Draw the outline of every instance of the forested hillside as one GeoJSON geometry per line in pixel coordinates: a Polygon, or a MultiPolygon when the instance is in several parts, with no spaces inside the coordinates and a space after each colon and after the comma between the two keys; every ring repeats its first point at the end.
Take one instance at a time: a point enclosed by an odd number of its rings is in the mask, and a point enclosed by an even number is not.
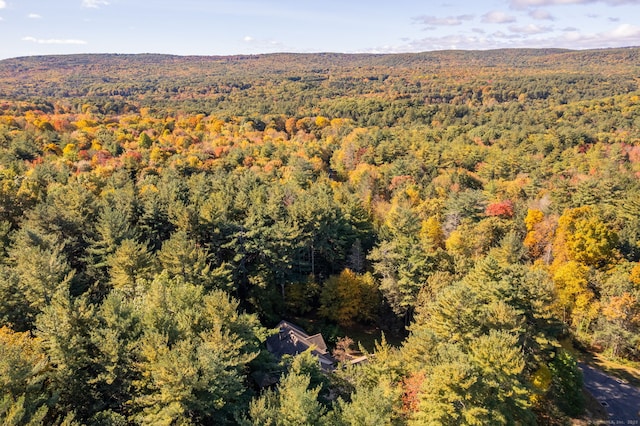
{"type": "Polygon", "coordinates": [[[574,358],[558,342],[567,339],[613,359],[640,362],[640,48],[585,51],[537,50],[455,51],[392,55],[288,54],[223,57],[185,57],[154,55],[83,55],[20,58],[0,61],[0,418],[4,424],[102,425],[155,424],[329,425],[562,424],[583,411],[581,378],[574,358]],[[395,345],[379,340],[364,364],[339,366],[333,374],[323,374],[310,353],[278,360],[266,350],[265,341],[283,317],[326,336],[340,361],[357,348],[342,337],[359,328],[381,328],[395,345]]]}

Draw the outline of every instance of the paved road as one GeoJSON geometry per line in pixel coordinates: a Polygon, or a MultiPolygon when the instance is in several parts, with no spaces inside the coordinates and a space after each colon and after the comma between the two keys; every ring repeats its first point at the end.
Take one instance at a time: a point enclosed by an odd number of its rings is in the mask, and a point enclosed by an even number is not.
{"type": "Polygon", "coordinates": [[[585,364],[581,363],[579,365],[583,373],[585,386],[590,393],[603,405],[609,414],[609,424],[614,425],[635,425],[640,426],[640,389],[631,386],[620,380],[606,374],[585,364]]]}

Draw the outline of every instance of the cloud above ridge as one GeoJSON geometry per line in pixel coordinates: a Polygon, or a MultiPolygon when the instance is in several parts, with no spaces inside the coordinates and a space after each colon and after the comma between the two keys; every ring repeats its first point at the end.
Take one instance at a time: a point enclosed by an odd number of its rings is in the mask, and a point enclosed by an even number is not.
{"type": "Polygon", "coordinates": [[[85,45],[89,43],[85,40],[73,39],[40,39],[30,36],[22,37],[22,41],[32,42],[37,44],[52,45],[85,45]]]}
{"type": "Polygon", "coordinates": [[[628,4],[633,4],[640,5],[640,0],[510,0],[511,7],[518,9],[543,6],[564,5],[570,5],[575,4],[580,5],[591,4],[601,2],[610,6],[616,6],[628,4]]]}
{"type": "Polygon", "coordinates": [[[463,24],[464,21],[471,21],[474,17],[473,15],[465,14],[463,15],[451,16],[443,17],[439,17],[431,15],[424,15],[413,18],[414,22],[430,27],[433,26],[455,26],[463,24]]]}
{"type": "Polygon", "coordinates": [[[500,11],[492,11],[487,13],[482,16],[482,22],[485,23],[501,24],[506,23],[511,23],[516,22],[516,17],[505,13],[500,11]]]}
{"type": "Polygon", "coordinates": [[[98,8],[102,6],[106,6],[110,4],[109,1],[105,0],[82,0],[82,7],[87,8],[98,8]]]}

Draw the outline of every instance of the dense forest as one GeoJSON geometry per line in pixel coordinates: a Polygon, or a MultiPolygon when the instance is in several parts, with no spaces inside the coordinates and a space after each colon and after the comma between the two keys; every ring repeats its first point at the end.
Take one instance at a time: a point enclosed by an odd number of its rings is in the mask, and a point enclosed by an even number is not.
{"type": "Polygon", "coordinates": [[[18,58],[0,61],[0,420],[7,425],[181,425],[192,424],[289,425],[493,425],[565,424],[584,410],[581,374],[566,342],[630,363],[640,360],[640,48],[585,51],[537,50],[454,51],[389,55],[292,54],[222,57],[184,57],[157,55],[80,55],[18,58]],[[310,351],[278,360],[264,346],[282,318],[326,337],[339,364],[332,373],[322,372],[310,351]],[[383,329],[385,334],[370,347],[345,337],[361,329],[383,329]],[[351,365],[348,354],[364,354],[367,362],[351,365]]]}

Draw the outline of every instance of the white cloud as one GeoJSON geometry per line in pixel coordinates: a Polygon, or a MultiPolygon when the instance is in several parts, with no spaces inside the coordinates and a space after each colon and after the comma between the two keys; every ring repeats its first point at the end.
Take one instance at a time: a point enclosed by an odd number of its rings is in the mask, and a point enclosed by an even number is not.
{"type": "Polygon", "coordinates": [[[26,16],[30,19],[41,19],[42,17],[41,15],[33,13],[31,13],[26,16]]]}
{"type": "Polygon", "coordinates": [[[640,4],[640,0],[511,0],[510,3],[513,8],[525,8],[538,6],[559,5],[582,4],[588,4],[600,2],[612,6],[627,4],[640,4]]]}
{"type": "Polygon", "coordinates": [[[482,16],[482,23],[497,23],[499,24],[516,22],[516,18],[503,12],[497,11],[492,11],[487,13],[482,16]]]}
{"type": "Polygon", "coordinates": [[[477,50],[508,48],[552,48],[585,49],[608,48],[640,45],[640,26],[629,24],[623,24],[610,31],[595,33],[587,33],[582,30],[568,27],[555,31],[545,32],[546,27],[526,27],[508,28],[519,32],[508,32],[499,31],[488,34],[464,34],[437,36],[404,41],[402,45],[386,46],[367,50],[368,53],[390,53],[413,52],[454,49],[477,50]]]}
{"type": "Polygon", "coordinates": [[[605,33],[608,38],[623,40],[627,40],[631,41],[636,44],[640,44],[640,27],[634,25],[628,24],[622,24],[612,31],[605,33]]]}
{"type": "Polygon", "coordinates": [[[452,26],[461,25],[464,21],[468,21],[473,19],[474,15],[463,15],[443,17],[438,17],[430,15],[424,15],[413,18],[414,21],[420,24],[423,24],[427,26],[452,26]]]}
{"type": "Polygon", "coordinates": [[[554,21],[555,19],[556,18],[547,11],[540,9],[534,9],[529,12],[529,16],[537,20],[547,20],[554,21]]]}
{"type": "Polygon", "coordinates": [[[109,1],[105,0],[82,0],[82,7],[89,8],[98,8],[101,6],[105,6],[109,5],[109,1]]]}
{"type": "Polygon", "coordinates": [[[490,35],[490,41],[498,45],[502,44],[504,47],[504,43],[509,43],[505,46],[511,47],[513,43],[512,41],[521,40],[525,38],[525,35],[516,33],[506,33],[501,31],[497,31],[490,35]]]}
{"type": "Polygon", "coordinates": [[[455,49],[466,49],[470,46],[476,46],[475,49],[487,49],[491,48],[491,44],[489,38],[483,36],[461,35],[448,35],[441,37],[432,37],[414,41],[409,45],[412,51],[442,50],[455,49]]]}
{"type": "Polygon", "coordinates": [[[6,8],[6,2],[4,0],[0,0],[0,9],[2,9],[6,8]]]}
{"type": "Polygon", "coordinates": [[[511,0],[511,6],[518,8],[522,8],[538,6],[556,5],[563,4],[579,4],[590,3],[596,0],[511,0]]]}
{"type": "Polygon", "coordinates": [[[522,26],[516,26],[514,25],[509,27],[509,30],[514,33],[525,34],[531,35],[536,34],[547,33],[552,31],[552,27],[544,26],[541,27],[537,25],[533,24],[522,26]]]}
{"type": "Polygon", "coordinates": [[[248,45],[249,45],[251,50],[262,51],[281,51],[286,49],[291,51],[291,49],[287,47],[281,42],[276,40],[270,39],[264,39],[256,38],[252,36],[246,35],[242,40],[248,45]]]}
{"type": "Polygon", "coordinates": [[[23,41],[31,42],[39,44],[56,44],[77,45],[84,45],[88,44],[86,41],[77,39],[38,39],[34,37],[28,36],[22,38],[22,42],[23,41]]]}

